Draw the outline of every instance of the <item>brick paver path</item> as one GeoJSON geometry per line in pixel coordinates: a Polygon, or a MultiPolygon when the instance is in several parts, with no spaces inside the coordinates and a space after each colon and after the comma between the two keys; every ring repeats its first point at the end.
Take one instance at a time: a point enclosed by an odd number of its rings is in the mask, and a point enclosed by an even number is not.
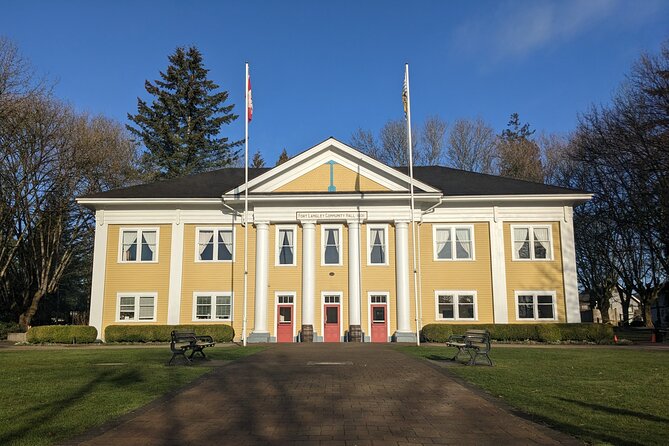
{"type": "Polygon", "coordinates": [[[82,445],[234,445],[257,444],[284,445],[361,445],[446,444],[456,445],[581,444],[570,437],[518,417],[462,386],[425,361],[412,358],[383,345],[357,344],[298,344],[274,346],[265,351],[219,368],[172,398],[162,399],[102,432],[88,434],[82,445]]]}

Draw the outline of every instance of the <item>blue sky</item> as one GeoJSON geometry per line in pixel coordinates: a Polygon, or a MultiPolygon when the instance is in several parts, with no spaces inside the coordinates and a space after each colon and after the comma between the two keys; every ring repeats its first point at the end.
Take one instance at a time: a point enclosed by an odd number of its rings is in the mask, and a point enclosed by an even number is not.
{"type": "MultiPolygon", "coordinates": [[[[107,115],[126,123],[126,114],[136,112],[137,96],[145,97],[144,80],[154,80],[167,65],[167,56],[178,46],[196,45],[203,53],[211,78],[229,92],[237,113],[243,116],[244,61],[250,61],[255,111],[250,130],[250,151],[260,150],[271,166],[284,146],[293,155],[332,135],[346,142],[357,127],[378,130],[386,120],[402,118],[401,91],[405,61],[410,63],[413,123],[420,124],[427,115],[438,115],[449,122],[460,117],[482,117],[498,130],[504,128],[511,112],[517,112],[538,131],[567,132],[574,128],[578,116],[592,104],[606,103],[642,51],[655,52],[669,36],[669,2],[653,1],[586,0],[493,2],[447,1],[159,1],[52,1],[4,0],[0,17],[0,34],[12,39],[40,73],[58,81],[54,92],[80,110],[107,115]]],[[[243,118],[222,131],[234,139],[243,139],[243,118]]]]}

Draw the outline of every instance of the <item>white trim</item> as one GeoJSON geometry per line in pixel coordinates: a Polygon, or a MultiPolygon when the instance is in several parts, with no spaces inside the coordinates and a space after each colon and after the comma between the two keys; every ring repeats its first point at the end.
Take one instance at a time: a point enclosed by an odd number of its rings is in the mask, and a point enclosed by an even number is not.
{"type": "Polygon", "coordinates": [[[474,225],[452,224],[442,224],[436,223],[432,225],[432,230],[433,260],[439,262],[463,261],[467,262],[476,260],[475,253],[475,236],[474,225]],[[451,233],[450,237],[451,245],[451,253],[452,257],[449,259],[438,259],[436,231],[442,229],[449,229],[451,233]],[[457,258],[456,235],[456,229],[468,229],[470,233],[471,253],[470,258],[457,258]]]}
{"type": "Polygon", "coordinates": [[[565,208],[565,222],[559,222],[561,246],[561,252],[563,271],[563,277],[565,308],[566,323],[581,323],[581,318],[578,291],[578,286],[574,232],[571,208],[565,208]]]}
{"type": "Polygon", "coordinates": [[[386,295],[386,319],[387,333],[386,342],[390,342],[391,338],[390,325],[390,291],[368,291],[367,295],[368,297],[367,301],[368,317],[368,332],[370,343],[372,338],[371,328],[372,322],[372,315],[371,306],[374,305],[383,305],[381,304],[371,302],[371,295],[386,295]]]}
{"type": "Polygon", "coordinates": [[[275,241],[274,245],[275,255],[275,266],[282,267],[286,267],[297,266],[297,256],[298,242],[297,240],[298,236],[297,224],[282,224],[280,225],[275,225],[275,241]],[[281,247],[279,238],[280,230],[284,230],[289,229],[293,231],[293,264],[281,264],[279,261],[280,255],[280,251],[281,247]]]}
{"type": "Polygon", "coordinates": [[[171,234],[170,265],[170,270],[168,296],[168,306],[167,323],[171,325],[178,325],[180,320],[181,298],[183,263],[184,239],[184,225],[179,223],[172,223],[171,234]]]}
{"type": "Polygon", "coordinates": [[[343,244],[343,224],[321,224],[321,257],[320,255],[321,262],[321,266],[328,267],[343,266],[343,257],[344,253],[343,244]],[[339,233],[338,240],[339,256],[339,262],[335,264],[336,263],[325,263],[326,233],[326,229],[338,229],[339,233]]]}
{"type": "Polygon", "coordinates": [[[97,330],[97,337],[104,341],[104,333],[102,329],[104,304],[104,295],[106,266],[108,231],[108,225],[104,223],[104,210],[97,210],[96,216],[92,275],[91,290],[91,296],[89,318],[89,325],[94,326],[97,330]]]}
{"type": "Polygon", "coordinates": [[[435,290],[434,294],[435,316],[435,321],[478,321],[478,304],[477,291],[473,290],[435,290]],[[454,298],[453,302],[454,316],[453,318],[444,318],[440,316],[438,299],[440,295],[452,295],[454,298]],[[469,296],[469,295],[473,296],[473,300],[474,318],[462,318],[459,314],[459,302],[460,296],[469,296]]]}
{"type": "Polygon", "coordinates": [[[268,284],[269,244],[269,223],[264,221],[259,221],[255,223],[256,229],[255,290],[255,303],[254,326],[253,333],[269,333],[267,328],[268,284]]]}
{"type": "Polygon", "coordinates": [[[558,321],[556,295],[556,291],[534,290],[522,290],[520,291],[514,291],[515,301],[515,309],[516,321],[558,321]],[[533,310],[534,318],[520,318],[518,309],[519,307],[518,297],[521,295],[533,295],[533,310]],[[548,295],[552,296],[553,318],[539,318],[537,304],[538,306],[538,294],[543,296],[548,295]]]}
{"type": "Polygon", "coordinates": [[[117,263],[132,264],[143,263],[141,264],[154,263],[159,263],[160,228],[157,226],[154,227],[138,226],[136,227],[119,227],[117,263]],[[147,231],[145,232],[156,231],[156,243],[154,255],[154,260],[148,261],[141,261],[141,233],[147,231]],[[123,260],[123,231],[137,231],[137,245],[136,260],[130,261],[123,260]]]}
{"type": "Polygon", "coordinates": [[[158,292],[117,292],[116,297],[116,306],[115,323],[127,323],[136,324],[156,322],[156,318],[158,302],[158,292]],[[123,319],[125,320],[120,319],[120,303],[121,297],[134,297],[134,310],[135,318],[131,320],[123,319]],[[152,319],[139,319],[139,297],[153,297],[153,315],[152,319]]]}
{"type": "MultiPolygon", "coordinates": [[[[310,148],[282,164],[255,178],[249,182],[247,187],[251,189],[257,185],[268,181],[281,173],[302,165],[311,158],[326,150],[331,149],[338,150],[349,157],[357,160],[361,163],[364,163],[375,169],[385,173],[392,178],[396,178],[399,182],[404,183],[408,186],[410,181],[408,176],[339,141],[331,137],[324,141],[310,148]]],[[[430,192],[439,192],[438,190],[424,183],[414,180],[414,184],[421,189],[430,192]]],[[[242,185],[226,193],[229,194],[238,194],[244,191],[244,186],[242,185]]]]}
{"type": "Polygon", "coordinates": [[[274,296],[274,324],[273,326],[274,336],[278,344],[278,305],[291,305],[293,309],[292,310],[292,322],[293,328],[292,343],[296,342],[297,334],[298,334],[296,316],[296,311],[295,313],[296,305],[297,295],[296,291],[275,291],[274,296]],[[289,304],[287,303],[278,303],[278,296],[293,296],[293,302],[289,304]]]}
{"type": "Polygon", "coordinates": [[[553,222],[545,224],[514,224],[510,225],[510,233],[512,256],[512,261],[527,262],[549,262],[554,260],[553,222]],[[549,247],[547,258],[543,259],[539,258],[540,259],[535,258],[534,247],[534,228],[539,228],[548,229],[549,247]],[[514,229],[517,228],[527,228],[529,237],[530,249],[529,247],[530,255],[529,259],[518,258],[515,247],[515,242],[514,229]]]}
{"type": "Polygon", "coordinates": [[[193,291],[192,310],[192,322],[234,322],[234,292],[230,291],[193,291]],[[214,298],[219,297],[230,297],[230,319],[218,318],[215,316],[216,310],[216,299],[214,298]],[[210,305],[209,303],[211,317],[208,319],[197,319],[197,297],[211,297],[210,305]]]}
{"type": "Polygon", "coordinates": [[[365,225],[366,227],[367,237],[366,250],[367,266],[389,266],[389,249],[388,240],[389,225],[386,223],[369,223],[365,225]],[[371,263],[371,229],[384,229],[384,263],[371,263]]]}
{"type": "Polygon", "coordinates": [[[196,226],[195,230],[194,253],[195,257],[194,258],[195,263],[232,263],[235,261],[236,249],[236,230],[235,225],[225,225],[221,226],[196,226]],[[218,240],[217,236],[219,231],[232,231],[232,241],[231,260],[218,260],[218,240]],[[213,245],[212,260],[201,260],[199,252],[199,235],[200,231],[213,231],[213,245]]]}
{"type": "Polygon", "coordinates": [[[494,324],[504,324],[509,322],[509,316],[507,290],[506,273],[505,245],[504,240],[504,224],[502,220],[488,222],[489,230],[491,265],[492,285],[493,309],[494,324]]]}
{"type": "Polygon", "coordinates": [[[321,291],[321,305],[320,309],[321,317],[321,336],[323,337],[323,341],[325,342],[324,323],[326,316],[324,309],[324,305],[335,305],[339,307],[339,313],[338,320],[340,331],[339,342],[342,342],[343,337],[344,333],[343,314],[342,309],[342,303],[344,295],[343,291],[321,291]],[[329,295],[333,296],[336,295],[340,298],[338,303],[325,303],[325,295],[329,295]]]}

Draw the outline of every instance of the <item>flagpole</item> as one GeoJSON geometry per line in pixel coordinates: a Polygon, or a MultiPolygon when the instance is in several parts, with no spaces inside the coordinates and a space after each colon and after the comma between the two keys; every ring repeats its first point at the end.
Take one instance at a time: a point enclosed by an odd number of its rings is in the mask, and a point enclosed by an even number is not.
{"type": "Polygon", "coordinates": [[[243,346],[247,347],[247,311],[248,289],[248,107],[249,95],[248,91],[249,83],[249,66],[246,62],[245,67],[246,74],[245,79],[245,108],[244,112],[245,116],[245,156],[244,154],[245,163],[244,214],[244,267],[243,312],[243,323],[242,332],[243,346]]]}
{"type": "Polygon", "coordinates": [[[409,77],[409,71],[408,62],[405,65],[405,72],[407,103],[407,126],[409,162],[410,192],[411,219],[412,237],[413,278],[414,288],[416,323],[416,344],[420,347],[420,319],[418,303],[418,290],[416,248],[416,241],[415,220],[414,216],[415,212],[413,168],[413,154],[412,143],[411,120],[410,98],[409,77]]]}

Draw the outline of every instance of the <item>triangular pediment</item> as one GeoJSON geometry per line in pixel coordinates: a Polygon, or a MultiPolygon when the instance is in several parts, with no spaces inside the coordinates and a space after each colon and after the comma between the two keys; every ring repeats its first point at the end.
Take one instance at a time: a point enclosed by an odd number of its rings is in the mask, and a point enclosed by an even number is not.
{"type": "MultiPolygon", "coordinates": [[[[408,192],[410,177],[333,138],[329,139],[303,152],[281,165],[274,168],[255,178],[249,182],[249,193],[347,193],[361,193],[408,192]]],[[[414,180],[414,186],[423,192],[439,192],[425,183],[414,180]]],[[[228,193],[237,194],[244,192],[244,184],[228,193]]]]}

